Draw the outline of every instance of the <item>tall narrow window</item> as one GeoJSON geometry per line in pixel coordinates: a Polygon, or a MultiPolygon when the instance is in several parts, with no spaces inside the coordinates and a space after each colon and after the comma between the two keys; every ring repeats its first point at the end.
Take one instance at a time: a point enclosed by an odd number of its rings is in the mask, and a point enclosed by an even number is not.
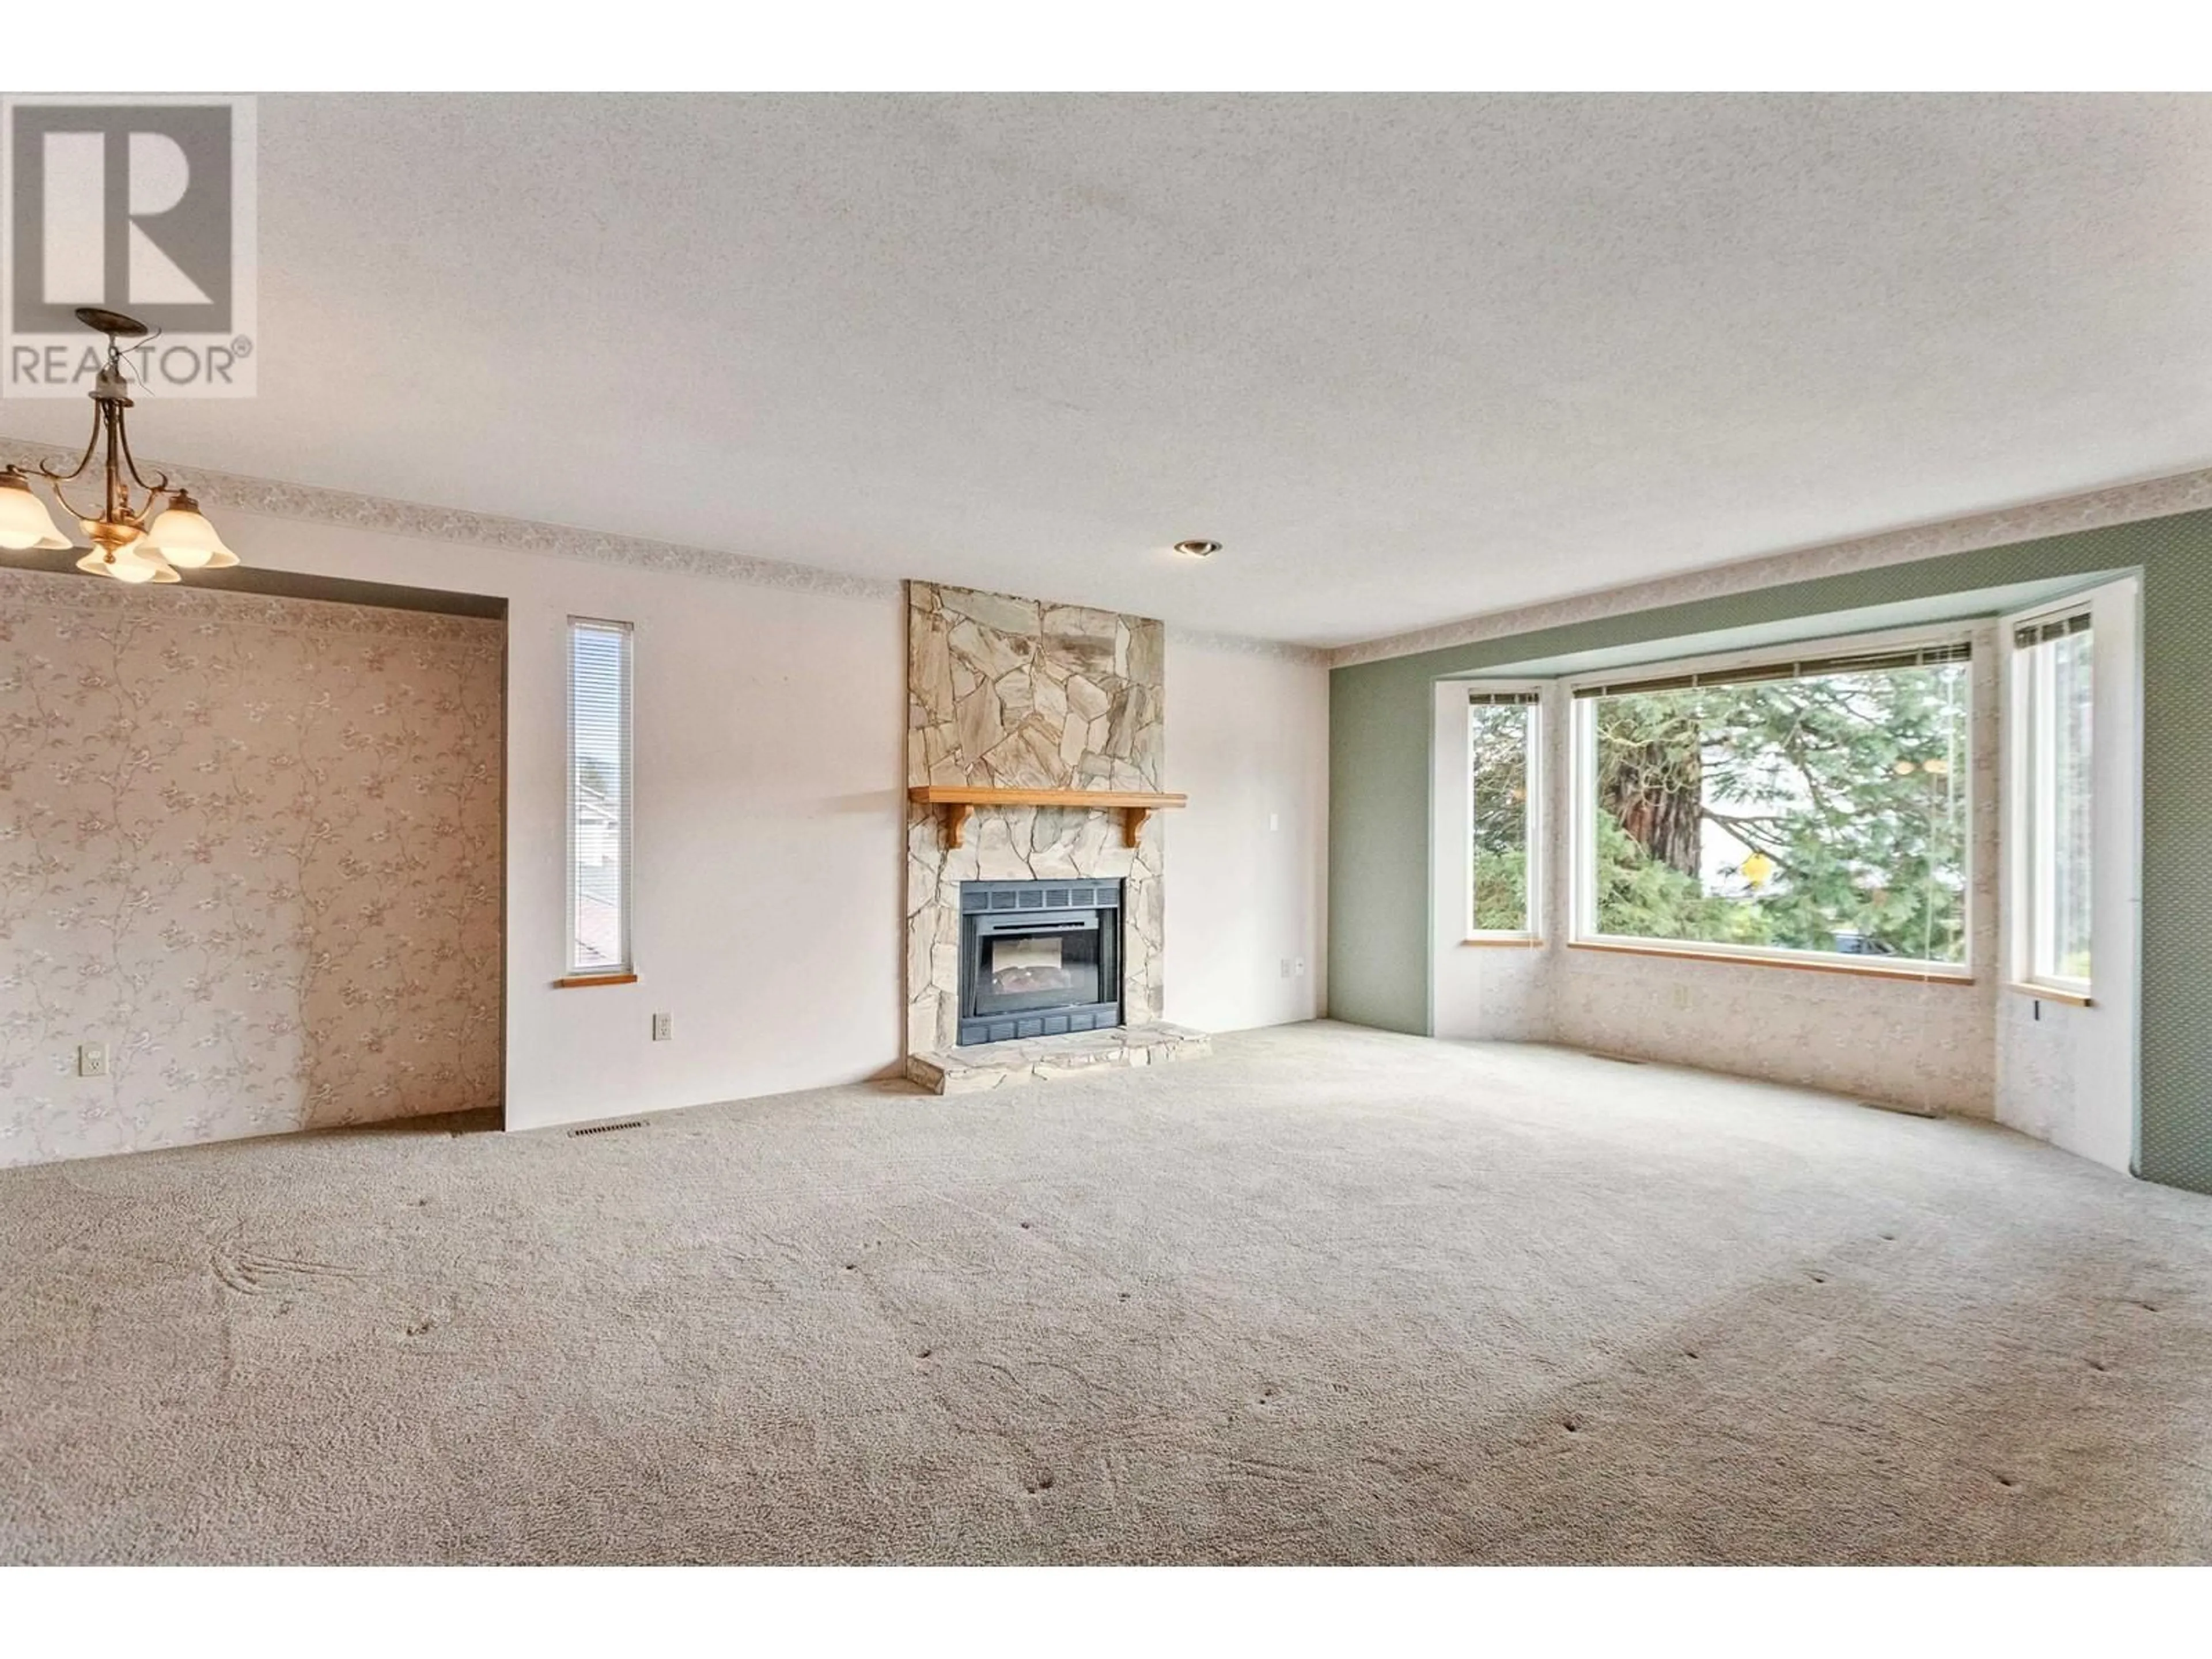
{"type": "Polygon", "coordinates": [[[1534,691],[1477,691],[1470,692],[1468,714],[1469,770],[1472,828],[1469,937],[1533,937],[1536,932],[1534,902],[1540,694],[1534,691]]]}
{"type": "Polygon", "coordinates": [[[1882,958],[1964,976],[1968,941],[1967,644],[1946,644],[1769,661],[1577,686],[1581,938],[1761,957],[1882,958]]]}
{"type": "Polygon", "coordinates": [[[2021,805],[2026,900],[2022,916],[2026,976],[2031,981],[2087,992],[2091,973],[2092,750],[2094,636],[2088,611],[2021,624],[2014,632],[2015,672],[2021,680],[2014,761],[2025,787],[2021,805]]]}
{"type": "Polygon", "coordinates": [[[574,619],[569,623],[569,974],[580,976],[620,975],[630,971],[629,899],[632,781],[630,711],[632,631],[628,623],[574,619]]]}

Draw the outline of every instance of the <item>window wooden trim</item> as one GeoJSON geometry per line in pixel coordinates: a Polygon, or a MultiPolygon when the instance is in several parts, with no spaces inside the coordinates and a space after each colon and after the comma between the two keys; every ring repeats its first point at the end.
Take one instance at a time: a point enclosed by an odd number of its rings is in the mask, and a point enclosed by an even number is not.
{"type": "Polygon", "coordinates": [[[1655,942],[1617,942],[1610,938],[1571,939],[1566,948],[1599,952],[1833,974],[1910,983],[1970,987],[1977,982],[1970,968],[1949,971],[1915,961],[1888,967],[1800,951],[1760,955],[1721,946],[1707,948],[1692,944],[1673,945],[1655,942]]]}
{"type": "Polygon", "coordinates": [[[2076,1007],[2087,1008],[2096,1006],[2094,999],[2087,989],[2063,988],[2028,981],[2014,981],[2008,983],[2006,988],[2009,991],[2035,999],[2076,1007]]]}
{"type": "Polygon", "coordinates": [[[554,988],[580,988],[591,987],[625,985],[638,983],[639,975],[627,971],[609,974],[568,975],[553,981],[554,988]]]}

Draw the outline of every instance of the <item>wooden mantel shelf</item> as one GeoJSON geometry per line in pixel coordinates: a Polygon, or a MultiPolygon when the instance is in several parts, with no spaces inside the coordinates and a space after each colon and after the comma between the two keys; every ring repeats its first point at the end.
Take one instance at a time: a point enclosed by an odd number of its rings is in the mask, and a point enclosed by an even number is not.
{"type": "Polygon", "coordinates": [[[913,803],[942,808],[946,845],[952,848],[963,846],[966,822],[976,806],[1034,806],[1121,811],[1123,816],[1123,838],[1126,847],[1138,847],[1143,825],[1154,811],[1186,806],[1188,795],[1178,793],[1076,789],[1032,789],[921,784],[909,788],[909,799],[913,803]]]}

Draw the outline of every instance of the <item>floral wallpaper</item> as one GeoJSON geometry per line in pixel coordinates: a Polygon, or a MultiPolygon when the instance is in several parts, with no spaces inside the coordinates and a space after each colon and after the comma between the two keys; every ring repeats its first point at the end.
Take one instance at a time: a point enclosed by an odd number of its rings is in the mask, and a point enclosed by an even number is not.
{"type": "Polygon", "coordinates": [[[0,1164],[14,1164],[495,1105],[501,1092],[503,625],[491,621],[199,590],[131,588],[76,576],[0,570],[0,1164]],[[78,1075],[79,1044],[106,1045],[109,1075],[78,1075]]]}

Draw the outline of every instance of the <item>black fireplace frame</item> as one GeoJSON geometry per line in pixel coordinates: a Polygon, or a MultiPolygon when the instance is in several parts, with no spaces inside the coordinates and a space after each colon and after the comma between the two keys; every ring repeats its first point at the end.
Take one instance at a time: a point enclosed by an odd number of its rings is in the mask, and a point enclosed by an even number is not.
{"type": "Polygon", "coordinates": [[[1118,878],[965,882],[959,890],[962,919],[957,1043],[961,1046],[1109,1029],[1123,1024],[1122,883],[1118,878]],[[1101,990],[1109,994],[1097,1002],[1018,1012],[984,1012],[977,1008],[976,971],[981,939],[1012,933],[1071,932],[1095,923],[1099,937],[1101,990]]]}

